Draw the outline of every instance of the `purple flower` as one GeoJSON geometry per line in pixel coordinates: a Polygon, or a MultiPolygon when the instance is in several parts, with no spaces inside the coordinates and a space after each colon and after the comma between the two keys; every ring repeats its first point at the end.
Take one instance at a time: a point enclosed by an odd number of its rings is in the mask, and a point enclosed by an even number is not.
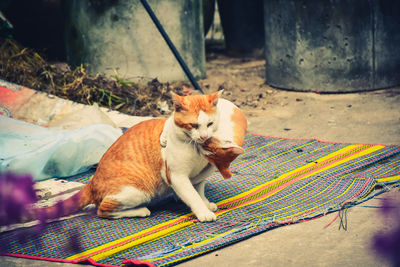
{"type": "Polygon", "coordinates": [[[80,239],[80,235],[77,229],[72,229],[69,234],[69,241],[67,245],[67,249],[68,249],[74,252],[78,252],[82,250],[80,239]]]}
{"type": "MultiPolygon", "coordinates": [[[[39,241],[42,239],[39,238],[46,229],[46,221],[49,219],[55,219],[63,215],[65,207],[62,202],[57,203],[53,208],[49,208],[54,211],[46,214],[45,209],[40,209],[33,211],[32,205],[36,203],[38,199],[34,186],[34,181],[31,175],[18,175],[10,172],[6,173],[0,173],[0,226],[8,225],[21,222],[27,219],[37,218],[40,222],[38,226],[30,229],[20,230],[17,235],[21,243],[25,239],[32,238],[39,241]]],[[[79,232],[75,229],[71,229],[66,232],[69,236],[69,241],[66,245],[66,249],[74,251],[80,251],[79,232]]],[[[0,250],[4,250],[4,249],[0,243],[0,250]]],[[[40,242],[36,244],[40,246],[40,242]]]]}
{"type": "Polygon", "coordinates": [[[372,242],[374,250],[378,252],[382,256],[390,261],[395,266],[400,266],[400,208],[400,204],[390,200],[384,199],[382,202],[382,209],[381,211],[386,220],[394,221],[396,224],[392,230],[386,233],[380,233],[374,236],[372,242]]]}
{"type": "Polygon", "coordinates": [[[9,172],[7,173],[0,173],[0,225],[7,225],[13,223],[19,222],[25,217],[30,216],[30,209],[31,205],[37,201],[37,196],[35,190],[33,186],[34,182],[30,175],[17,175],[9,172]]]}

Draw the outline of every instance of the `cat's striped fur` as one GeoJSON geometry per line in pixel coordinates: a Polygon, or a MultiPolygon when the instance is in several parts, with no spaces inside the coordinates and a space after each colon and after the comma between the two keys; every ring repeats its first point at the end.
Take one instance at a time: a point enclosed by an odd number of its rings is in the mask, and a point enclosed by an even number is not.
{"type": "Polygon", "coordinates": [[[216,216],[213,212],[218,208],[214,203],[210,203],[204,196],[205,178],[215,170],[203,155],[199,151],[199,147],[206,141],[210,139],[218,128],[219,116],[217,105],[220,93],[182,97],[172,93],[175,109],[174,115],[167,119],[152,119],[135,125],[122,135],[108,150],[103,156],[92,179],[79,193],[63,202],[64,212],[59,214],[54,206],[46,209],[50,217],[58,215],[66,215],[76,211],[91,203],[97,205],[97,214],[102,217],[111,218],[148,216],[150,212],[146,206],[155,198],[164,195],[172,189],[184,203],[188,205],[199,220],[203,222],[216,220],[216,216]],[[165,128],[167,144],[164,148],[160,146],[160,136],[165,128]]]}

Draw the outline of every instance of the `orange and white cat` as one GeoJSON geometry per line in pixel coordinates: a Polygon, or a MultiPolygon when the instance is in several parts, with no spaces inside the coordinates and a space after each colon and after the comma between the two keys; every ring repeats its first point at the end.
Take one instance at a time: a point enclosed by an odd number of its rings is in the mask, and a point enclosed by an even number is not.
{"type": "Polygon", "coordinates": [[[217,216],[212,212],[217,210],[217,206],[206,199],[204,195],[205,178],[215,170],[201,152],[199,147],[212,137],[218,128],[219,120],[219,112],[217,108],[220,92],[208,95],[182,96],[172,94],[175,111],[169,119],[154,119],[142,122],[134,126],[127,131],[109,148],[100,161],[97,170],[90,182],[77,194],[62,202],[63,211],[60,215],[56,205],[45,209],[48,218],[66,215],[75,212],[89,204],[96,204],[98,216],[109,218],[134,217],[144,217],[150,215],[150,210],[145,206],[153,200],[164,195],[173,190],[177,195],[192,211],[201,222],[214,221],[217,216]],[[165,128],[167,144],[164,148],[160,146],[160,137],[165,128]]]}

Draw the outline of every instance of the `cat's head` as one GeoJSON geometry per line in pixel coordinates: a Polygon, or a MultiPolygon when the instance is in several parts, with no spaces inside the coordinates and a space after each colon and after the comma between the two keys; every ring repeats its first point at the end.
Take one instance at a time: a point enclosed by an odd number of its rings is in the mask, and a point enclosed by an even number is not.
{"type": "Polygon", "coordinates": [[[216,166],[224,178],[227,179],[231,177],[232,175],[229,169],[230,164],[236,157],[244,152],[243,148],[239,146],[232,142],[220,142],[217,138],[213,137],[205,142],[202,146],[203,149],[206,150],[205,156],[209,162],[216,166]]]}
{"type": "Polygon", "coordinates": [[[207,140],[212,137],[217,128],[218,120],[217,103],[222,91],[220,91],[215,93],[207,95],[198,95],[180,96],[174,93],[171,94],[174,104],[175,111],[174,114],[174,119],[175,125],[179,127],[188,138],[199,144],[203,143],[207,140]]]}

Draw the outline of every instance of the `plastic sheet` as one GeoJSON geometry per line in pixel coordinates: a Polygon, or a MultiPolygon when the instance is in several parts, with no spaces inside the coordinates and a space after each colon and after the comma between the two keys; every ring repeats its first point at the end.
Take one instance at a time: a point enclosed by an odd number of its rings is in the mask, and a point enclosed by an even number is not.
{"type": "Polygon", "coordinates": [[[35,180],[42,180],[53,177],[65,177],[75,175],[86,171],[99,162],[102,156],[115,140],[121,135],[121,131],[116,129],[109,125],[101,124],[94,124],[72,130],[56,130],[46,128],[9,118],[4,116],[0,116],[0,171],[13,171],[19,173],[27,173],[32,175],[35,180]]]}

